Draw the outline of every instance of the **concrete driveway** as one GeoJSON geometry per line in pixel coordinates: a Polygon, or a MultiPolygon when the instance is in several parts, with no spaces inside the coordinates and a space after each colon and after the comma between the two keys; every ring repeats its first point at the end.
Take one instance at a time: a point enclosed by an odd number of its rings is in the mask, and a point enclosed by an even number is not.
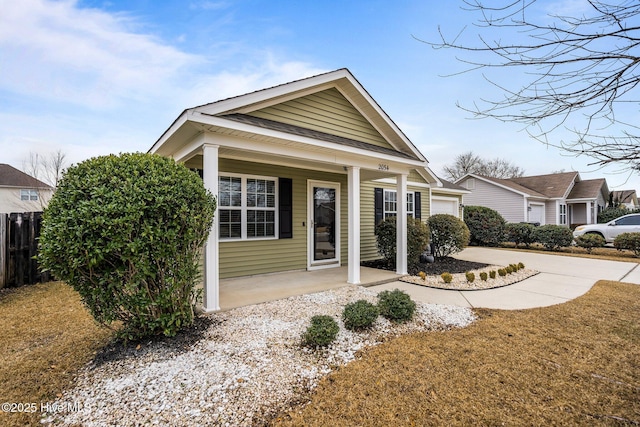
{"type": "Polygon", "coordinates": [[[419,286],[397,281],[372,287],[376,291],[399,288],[410,294],[415,300],[429,303],[446,304],[467,307],[477,307],[501,309],[523,309],[548,306],[565,302],[584,294],[599,280],[611,280],[640,284],[640,268],[637,263],[612,261],[505,250],[476,247],[470,247],[455,256],[460,259],[490,264],[503,265],[521,262],[528,268],[537,270],[541,273],[516,284],[500,288],[484,290],[462,291],[436,289],[419,286]]]}

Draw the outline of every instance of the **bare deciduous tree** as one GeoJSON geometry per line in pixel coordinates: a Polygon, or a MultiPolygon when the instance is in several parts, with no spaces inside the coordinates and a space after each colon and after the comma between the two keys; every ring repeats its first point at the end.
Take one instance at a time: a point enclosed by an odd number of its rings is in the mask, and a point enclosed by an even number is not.
{"type": "Polygon", "coordinates": [[[23,168],[24,172],[39,180],[44,182],[55,188],[62,177],[62,175],[68,164],[66,160],[66,154],[59,150],[41,156],[39,153],[29,152],[29,158],[23,162],[23,168]]]}
{"type": "Polygon", "coordinates": [[[636,119],[640,102],[636,90],[640,80],[640,3],[636,0],[587,0],[572,3],[571,13],[558,10],[550,13],[544,8],[557,7],[561,4],[543,4],[534,0],[463,0],[465,9],[479,16],[477,23],[478,33],[475,41],[467,39],[465,29],[453,37],[447,37],[439,27],[441,40],[437,43],[426,42],[436,48],[451,48],[463,54],[458,59],[468,66],[462,73],[481,70],[485,79],[504,95],[497,99],[482,99],[470,107],[460,107],[480,118],[489,117],[504,121],[524,124],[531,136],[547,144],[558,147],[576,156],[589,156],[596,160],[592,164],[603,166],[612,163],[619,163],[625,168],[640,170],[640,127],[636,119]],[[526,81],[508,88],[508,83],[496,81],[501,77],[489,77],[483,72],[493,68],[507,68],[520,71],[519,75],[526,81]],[[556,141],[554,130],[568,129],[575,136],[569,141],[556,141]],[[633,118],[624,117],[623,110],[629,106],[633,110],[633,118]]]}
{"type": "Polygon", "coordinates": [[[490,160],[483,159],[471,151],[456,156],[452,164],[443,167],[447,179],[454,181],[469,173],[473,173],[496,178],[511,178],[523,176],[524,170],[519,167],[512,164],[504,159],[497,158],[490,160]]]}

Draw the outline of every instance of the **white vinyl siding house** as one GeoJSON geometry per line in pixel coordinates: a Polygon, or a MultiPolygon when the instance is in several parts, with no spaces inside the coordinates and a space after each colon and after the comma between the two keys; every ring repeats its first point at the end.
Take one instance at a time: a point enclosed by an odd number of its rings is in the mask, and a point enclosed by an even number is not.
{"type": "Polygon", "coordinates": [[[483,206],[488,207],[497,211],[502,215],[507,222],[520,222],[525,221],[524,214],[526,207],[523,194],[501,186],[486,181],[476,177],[471,177],[455,182],[462,187],[470,190],[470,193],[464,196],[464,204],[468,206],[483,206]],[[472,188],[468,188],[465,184],[468,179],[472,180],[472,188]]]}

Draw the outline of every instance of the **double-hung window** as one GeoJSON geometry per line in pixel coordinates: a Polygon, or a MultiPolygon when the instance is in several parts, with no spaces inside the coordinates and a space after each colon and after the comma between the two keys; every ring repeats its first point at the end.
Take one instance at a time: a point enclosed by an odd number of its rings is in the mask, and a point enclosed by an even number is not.
{"type": "Polygon", "coordinates": [[[562,225],[566,225],[567,223],[567,205],[565,204],[559,204],[559,224],[562,225]]]}
{"type": "MultiPolygon", "coordinates": [[[[384,216],[385,218],[393,216],[397,216],[397,192],[393,190],[384,190],[384,216]]],[[[415,216],[415,203],[414,192],[407,192],[407,215],[413,217],[415,216]]]]}
{"type": "Polygon", "coordinates": [[[219,176],[218,214],[219,218],[219,235],[221,239],[246,239],[275,238],[277,234],[276,226],[277,222],[277,178],[229,174],[219,176]]]}
{"type": "Polygon", "coordinates": [[[38,192],[37,190],[29,189],[23,189],[20,191],[20,195],[21,201],[37,201],[38,199],[38,192]]]}

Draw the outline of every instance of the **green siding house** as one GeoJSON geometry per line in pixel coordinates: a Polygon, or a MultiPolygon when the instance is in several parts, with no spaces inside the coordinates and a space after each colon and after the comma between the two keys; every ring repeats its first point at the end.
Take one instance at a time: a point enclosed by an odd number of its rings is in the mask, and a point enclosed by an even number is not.
{"type": "MultiPolygon", "coordinates": [[[[429,169],[427,160],[387,115],[346,68],[185,110],[148,151],[172,158],[202,172],[204,184],[217,198],[218,205],[213,228],[205,248],[204,265],[204,309],[211,312],[219,309],[219,279],[294,270],[310,270],[347,265],[345,283],[358,284],[360,280],[360,261],[378,257],[374,232],[375,223],[386,216],[396,215],[399,219],[397,274],[406,274],[406,214],[426,220],[431,210],[431,187],[446,191],[441,182],[429,169]]],[[[455,193],[452,197],[461,199],[462,195],[455,193]]]]}

